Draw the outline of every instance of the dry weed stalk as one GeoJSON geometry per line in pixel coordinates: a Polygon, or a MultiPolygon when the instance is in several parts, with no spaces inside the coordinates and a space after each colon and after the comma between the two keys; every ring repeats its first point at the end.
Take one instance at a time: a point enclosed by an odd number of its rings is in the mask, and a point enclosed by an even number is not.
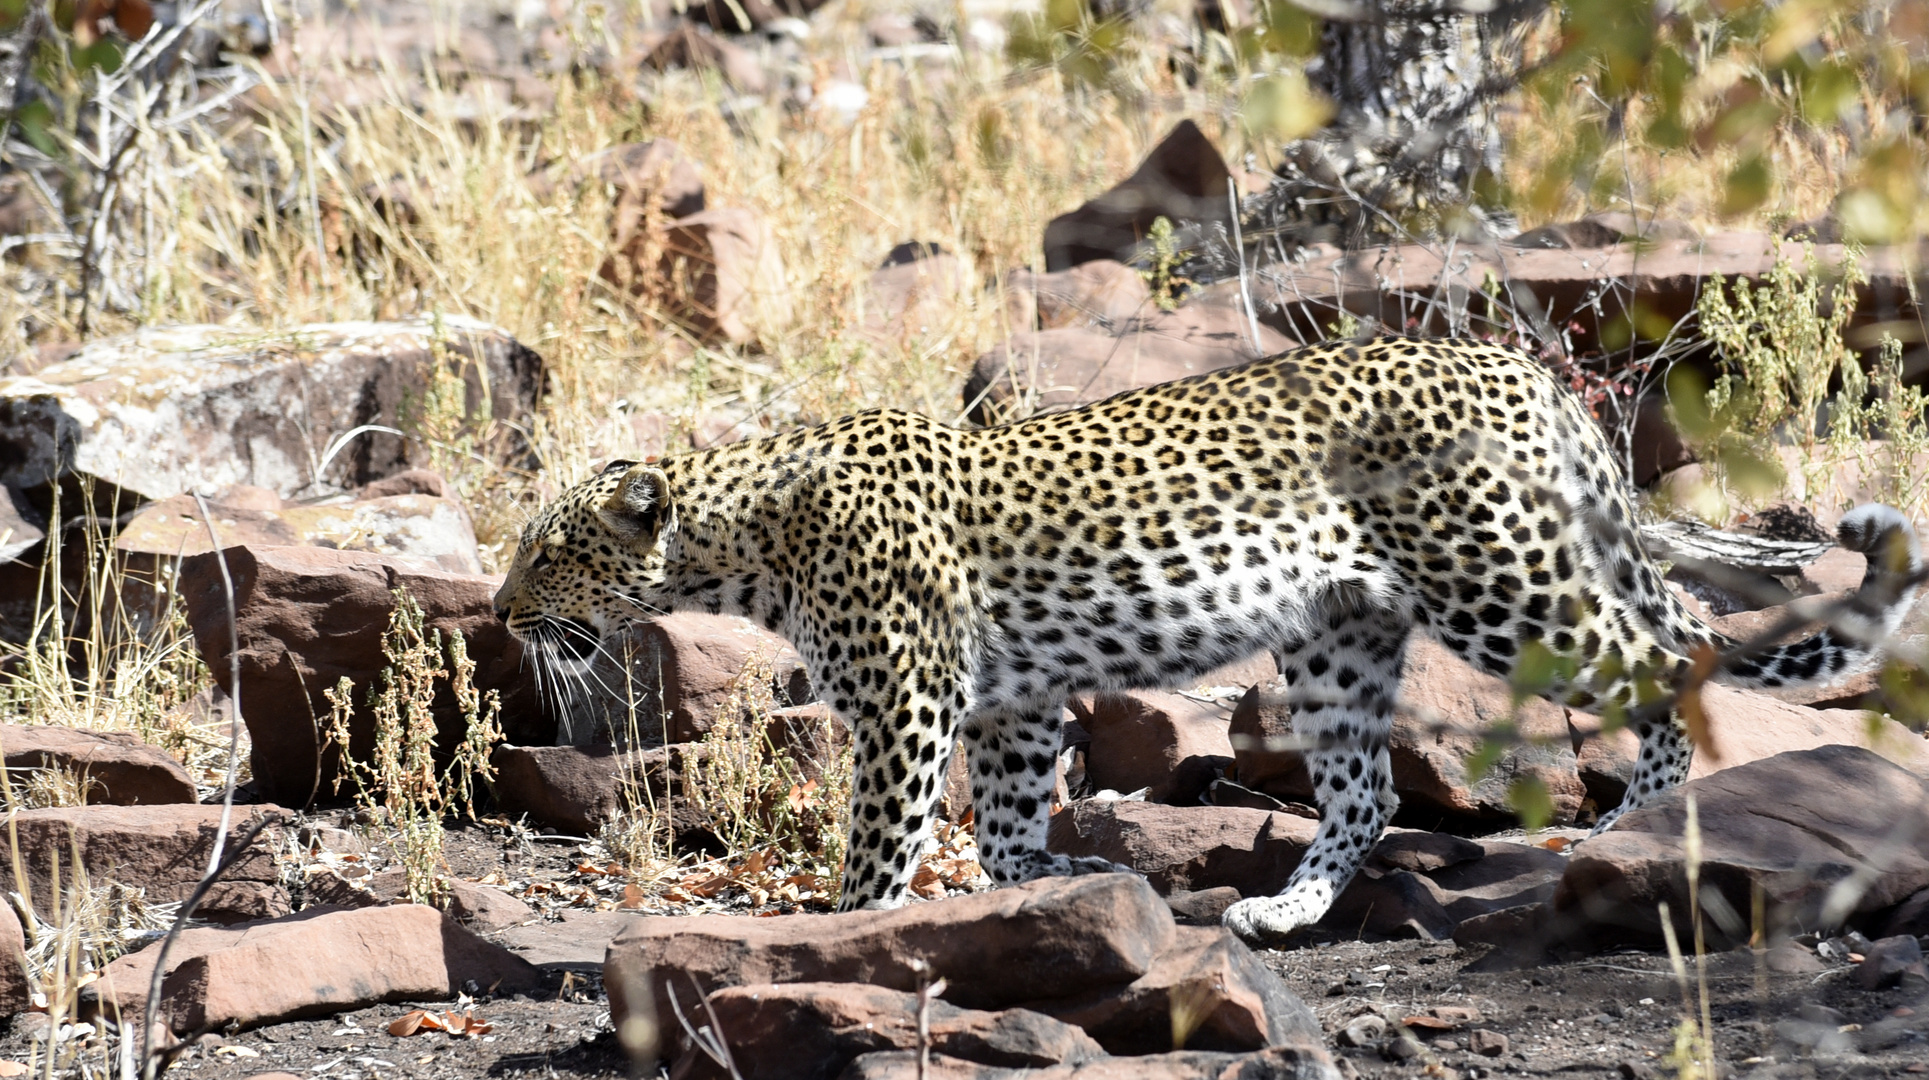
{"type": "Polygon", "coordinates": [[[471,681],[475,666],[468,656],[462,634],[451,634],[445,642],[440,630],[428,628],[421,608],[406,589],[397,589],[388,629],[383,635],[384,670],[364,698],[374,718],[373,736],[363,757],[351,751],[355,686],[346,677],[324,693],[331,705],[327,739],[340,755],[336,791],[344,778],[352,781],[358,803],[392,831],[412,903],[439,903],[448,891],[443,856],[443,818],[456,811],[473,812],[475,780],[495,777],[488,752],[504,738],[498,722],[499,704],[495,692],[480,693],[471,681]],[[434,705],[439,685],[444,683],[455,698],[464,724],[464,738],[448,751],[448,763],[438,769],[434,705]]]}

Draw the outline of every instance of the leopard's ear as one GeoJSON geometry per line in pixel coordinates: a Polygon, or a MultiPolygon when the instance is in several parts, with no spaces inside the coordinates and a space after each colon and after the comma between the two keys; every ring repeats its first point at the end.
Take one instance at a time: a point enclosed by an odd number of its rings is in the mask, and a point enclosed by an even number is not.
{"type": "Polygon", "coordinates": [[[630,468],[638,464],[635,460],[615,459],[605,464],[599,471],[599,475],[605,475],[614,471],[630,468]]]}
{"type": "Polygon", "coordinates": [[[616,487],[598,508],[598,517],[624,543],[648,543],[653,541],[667,510],[669,488],[666,474],[660,469],[648,464],[631,463],[616,487]]]}

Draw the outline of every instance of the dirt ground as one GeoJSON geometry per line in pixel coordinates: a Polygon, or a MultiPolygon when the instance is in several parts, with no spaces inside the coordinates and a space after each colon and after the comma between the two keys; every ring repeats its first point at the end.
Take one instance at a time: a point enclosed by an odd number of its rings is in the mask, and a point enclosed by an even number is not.
{"type": "MultiPolygon", "coordinates": [[[[1632,952],[1550,963],[1529,969],[1486,971],[1481,954],[1442,942],[1312,940],[1294,949],[1264,953],[1266,961],[1319,1016],[1344,1070],[1361,1077],[1479,1078],[1501,1076],[1642,1079],[1687,1075],[1670,1062],[1685,1002],[1666,955],[1632,952]]],[[[331,1080],[385,1077],[610,1077],[630,1074],[610,1027],[607,1000],[595,976],[555,972],[536,994],[453,1003],[491,1026],[488,1034],[464,1038],[431,1031],[401,1038],[388,1033],[389,1024],[415,1008],[449,1010],[449,1002],[402,1002],[205,1038],[174,1065],[176,1073],[224,1080],[277,1070],[331,1080]]],[[[1804,974],[1775,974],[1750,950],[1709,956],[1705,978],[1720,1076],[1772,1080],[1901,1077],[1929,1074],[1929,994],[1914,989],[1861,990],[1846,956],[1804,974]]],[[[600,852],[519,829],[476,826],[451,833],[448,861],[458,876],[472,881],[496,875],[519,883],[546,919],[607,904],[608,884],[586,879],[580,869],[600,852]]],[[[0,1059],[23,1062],[46,1035],[44,1017],[22,1016],[0,1038],[0,1059]]],[[[68,1043],[103,1074],[107,1047],[99,1035],[80,1031],[68,1043]]]]}

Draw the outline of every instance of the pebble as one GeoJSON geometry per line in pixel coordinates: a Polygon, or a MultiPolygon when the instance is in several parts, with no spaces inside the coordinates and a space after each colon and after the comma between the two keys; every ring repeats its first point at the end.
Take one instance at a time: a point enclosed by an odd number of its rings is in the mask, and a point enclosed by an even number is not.
{"type": "Polygon", "coordinates": [[[1474,1054],[1486,1057],[1498,1057],[1507,1053],[1510,1043],[1507,1035],[1487,1029],[1476,1029],[1468,1036],[1468,1049],[1474,1054]]]}

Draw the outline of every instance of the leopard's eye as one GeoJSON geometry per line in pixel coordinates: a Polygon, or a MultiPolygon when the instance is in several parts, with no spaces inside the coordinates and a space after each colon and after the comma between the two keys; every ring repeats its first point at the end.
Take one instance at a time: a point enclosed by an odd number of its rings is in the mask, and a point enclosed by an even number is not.
{"type": "Polygon", "coordinates": [[[530,565],[531,570],[541,569],[552,563],[553,559],[547,547],[538,547],[530,565]]]}

